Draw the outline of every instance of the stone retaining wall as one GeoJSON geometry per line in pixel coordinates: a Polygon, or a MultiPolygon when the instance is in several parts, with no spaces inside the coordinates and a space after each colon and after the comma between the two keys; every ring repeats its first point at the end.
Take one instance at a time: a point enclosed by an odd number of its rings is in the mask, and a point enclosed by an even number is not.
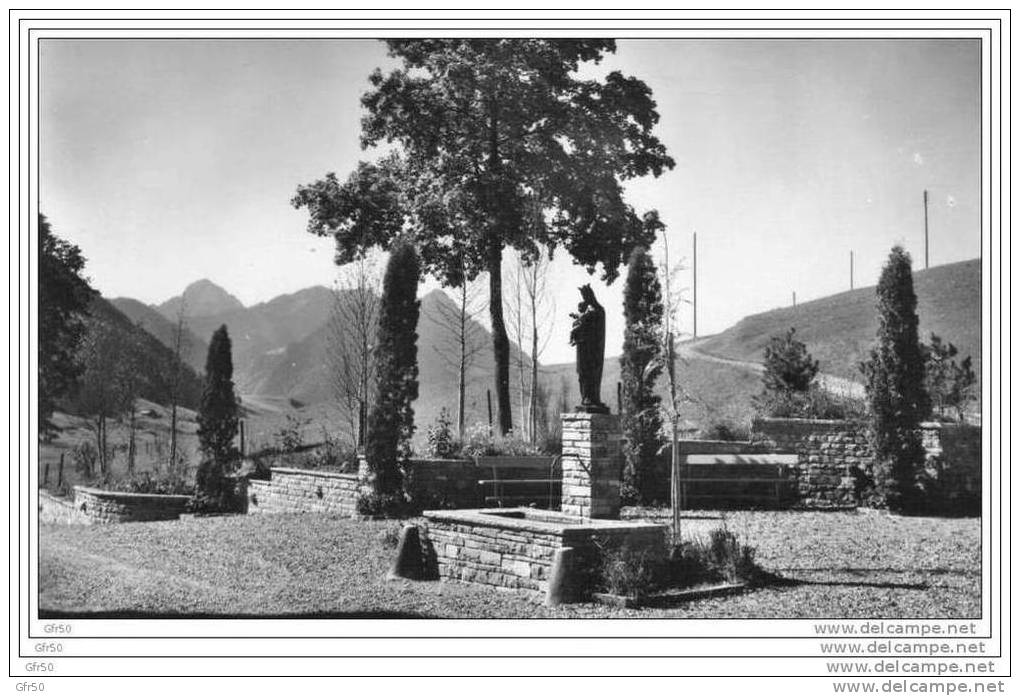
{"type": "Polygon", "coordinates": [[[52,495],[45,491],[39,491],[38,509],[39,523],[74,524],[83,524],[88,523],[86,516],[76,509],[73,500],[52,495]]]}
{"type": "Polygon", "coordinates": [[[247,492],[247,513],[252,514],[294,513],[315,512],[350,517],[357,515],[356,505],[363,483],[358,475],[332,472],[274,467],[269,481],[250,480],[247,492]]]}
{"type": "Polygon", "coordinates": [[[802,505],[813,507],[833,507],[854,506],[858,503],[855,485],[855,471],[870,477],[873,457],[867,438],[867,425],[859,421],[759,418],[752,422],[751,435],[752,441],[778,451],[795,453],[799,456],[796,489],[802,505]]]}
{"type": "Polygon", "coordinates": [[[191,496],[145,494],[103,490],[75,485],[73,489],[73,499],[58,498],[43,491],[39,491],[39,521],[46,523],[96,524],[174,520],[187,510],[191,496]]]}
{"type": "Polygon", "coordinates": [[[520,514],[534,515],[537,519],[514,518],[501,515],[514,513],[512,509],[483,509],[466,511],[430,511],[425,514],[427,525],[422,531],[423,543],[434,552],[438,574],[441,579],[476,583],[505,588],[546,591],[554,554],[558,548],[569,547],[577,548],[579,560],[593,563],[597,555],[597,545],[606,548],[627,544],[631,548],[662,552],[665,547],[665,526],[650,523],[612,520],[589,520],[579,523],[575,519],[565,525],[558,522],[567,516],[557,513],[548,513],[551,522],[542,521],[542,511],[522,510],[520,514]]]}
{"type": "MultiPolygon", "coordinates": [[[[797,486],[801,504],[808,506],[835,507],[859,504],[861,491],[873,478],[874,456],[868,440],[867,422],[776,418],[758,418],[752,422],[752,442],[779,451],[793,452],[800,456],[797,486]]],[[[933,508],[949,507],[945,511],[957,511],[981,499],[981,427],[965,424],[922,423],[921,428],[922,442],[927,452],[926,475],[937,484],[937,494],[931,501],[933,508]]]]}

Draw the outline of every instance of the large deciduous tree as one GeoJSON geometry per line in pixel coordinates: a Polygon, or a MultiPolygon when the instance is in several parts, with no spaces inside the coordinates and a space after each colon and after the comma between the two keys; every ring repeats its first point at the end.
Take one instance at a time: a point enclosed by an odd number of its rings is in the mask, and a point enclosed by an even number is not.
{"type": "Polygon", "coordinates": [[[388,75],[376,70],[370,77],[372,88],[361,100],[368,112],[362,122],[364,148],[390,142],[397,148],[374,163],[361,163],[342,185],[334,174],[299,189],[292,203],[309,211],[309,232],[336,238],[338,263],[356,259],[371,247],[388,248],[401,233],[413,236],[426,272],[455,288],[487,270],[500,431],[506,433],[512,426],[509,379],[510,348],[503,313],[501,260],[504,248],[511,246],[530,259],[561,246],[592,273],[601,265],[603,278],[611,282],[633,247],[650,244],[661,225],[655,210],[640,215],[623,199],[623,181],[646,175],[658,176],[674,164],[652,131],[659,118],[649,87],[641,80],[613,71],[600,78],[582,78],[578,69],[616,50],[613,40],[477,39],[388,40],[389,53],[403,63],[388,75]]]}
{"type": "Polygon", "coordinates": [[[660,398],[655,392],[655,383],[661,372],[661,355],[664,307],[661,287],[654,262],[645,249],[636,248],[630,258],[624,291],[625,328],[623,350],[620,360],[622,385],[624,448],[625,461],[622,494],[627,502],[645,504],[653,502],[653,472],[662,424],[660,409],[660,398]]]}
{"type": "Polygon", "coordinates": [[[83,275],[85,260],[79,248],[55,236],[47,219],[41,213],[38,217],[38,240],[39,244],[38,289],[38,413],[40,433],[45,435],[53,430],[50,420],[57,399],[68,394],[73,388],[84,367],[75,355],[85,335],[85,317],[94,292],[83,275]]]}
{"type": "Polygon", "coordinates": [[[925,374],[924,356],[918,338],[917,300],[913,287],[910,256],[897,245],[892,250],[877,285],[879,325],[875,344],[867,361],[862,364],[870,410],[878,492],[890,510],[909,511],[917,501],[916,474],[923,464],[925,455],[919,428],[922,419],[931,412],[930,400],[924,386],[925,374]]]}
{"type": "Polygon", "coordinates": [[[414,248],[409,243],[401,242],[393,249],[385,271],[379,311],[377,339],[375,353],[377,376],[376,401],[369,416],[366,459],[373,475],[373,490],[382,497],[398,495],[403,485],[399,462],[410,454],[410,442],[414,429],[414,414],[412,403],[418,396],[417,331],[420,303],[416,296],[421,266],[414,248]]]}

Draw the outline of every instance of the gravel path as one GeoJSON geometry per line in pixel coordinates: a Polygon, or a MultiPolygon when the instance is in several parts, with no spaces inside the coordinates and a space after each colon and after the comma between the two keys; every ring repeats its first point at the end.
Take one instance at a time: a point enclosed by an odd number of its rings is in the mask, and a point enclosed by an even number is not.
{"type": "Polygon", "coordinates": [[[434,582],[386,582],[383,578],[395,552],[391,543],[399,522],[364,522],[313,515],[242,516],[100,526],[43,525],[40,529],[39,604],[43,616],[196,616],[492,618],[973,618],[980,615],[980,519],[900,518],[879,512],[700,512],[685,514],[684,535],[703,535],[723,525],[757,548],[757,560],[767,570],[784,577],[784,583],[733,597],[704,600],[668,608],[625,610],[587,603],[546,609],[537,594],[495,590],[479,586],[434,582]]]}

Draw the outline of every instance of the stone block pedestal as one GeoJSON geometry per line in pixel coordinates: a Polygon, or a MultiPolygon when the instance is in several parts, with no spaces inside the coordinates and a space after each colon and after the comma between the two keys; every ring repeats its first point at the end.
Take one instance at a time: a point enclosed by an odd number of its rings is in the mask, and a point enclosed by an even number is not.
{"type": "Polygon", "coordinates": [[[577,413],[562,413],[562,484],[561,511],[566,514],[586,518],[615,519],[619,517],[620,505],[620,486],[623,461],[622,452],[622,430],[619,416],[614,414],[577,413]]]}

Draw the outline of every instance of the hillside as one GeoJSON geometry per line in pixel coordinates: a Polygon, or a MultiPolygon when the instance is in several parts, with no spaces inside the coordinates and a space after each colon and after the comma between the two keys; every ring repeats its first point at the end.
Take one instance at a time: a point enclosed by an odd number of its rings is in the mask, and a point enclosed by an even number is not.
{"type": "MultiPolygon", "coordinates": [[[[130,336],[133,340],[124,340],[124,344],[139,345],[141,352],[141,358],[138,363],[143,366],[140,383],[139,397],[154,402],[163,404],[167,402],[168,389],[167,378],[171,374],[174,357],[173,352],[158,339],[139,326],[107,300],[96,296],[90,307],[90,313],[92,317],[112,327],[117,331],[130,336]]],[[[191,408],[196,408],[201,394],[202,386],[200,376],[186,363],[182,365],[180,394],[181,404],[191,408]]]]}
{"type": "MultiPolygon", "coordinates": [[[[130,298],[114,298],[108,301],[132,321],[157,339],[170,350],[174,350],[177,327],[176,320],[171,321],[150,306],[130,298]]],[[[185,325],[181,342],[181,353],[183,361],[198,373],[203,372],[208,346],[207,342],[201,339],[185,325]]]]}
{"type": "MultiPolygon", "coordinates": [[[[328,371],[327,351],[329,331],[324,317],[322,326],[300,340],[289,343],[282,351],[256,357],[248,368],[248,384],[252,386],[252,393],[262,395],[270,394],[286,396],[306,404],[318,404],[334,399],[328,371]]],[[[451,308],[457,306],[446,293],[436,289],[422,298],[418,328],[419,398],[414,405],[419,430],[424,431],[438,416],[444,406],[454,415],[457,401],[456,371],[442,356],[456,354],[456,348],[451,336],[445,332],[438,320],[441,305],[451,308]]],[[[487,421],[486,390],[492,388],[493,365],[490,334],[481,324],[474,322],[471,330],[483,347],[478,353],[469,374],[466,396],[466,419],[468,423],[487,421]]]]}
{"type": "MultiPolygon", "coordinates": [[[[307,406],[307,416],[334,399],[327,358],[329,319],[336,297],[330,288],[315,286],[250,307],[240,306],[230,293],[206,280],[191,284],[182,295],[152,307],[125,297],[114,301],[164,343],[172,346],[174,323],[166,318],[166,312],[180,305],[180,297],[186,297],[185,314],[188,331],[195,338],[188,360],[203,366],[209,337],[221,325],[226,324],[232,340],[236,387],[246,401],[278,405],[266,410],[283,412],[292,410],[291,401],[307,406]],[[206,299],[200,303],[196,299],[196,287],[206,299]]],[[[455,302],[445,293],[436,289],[422,298],[418,345],[420,395],[414,406],[420,434],[424,432],[445,406],[454,416],[457,402],[456,372],[447,356],[456,355],[456,344],[440,322],[441,308],[455,309],[455,302]]],[[[469,372],[466,394],[466,421],[470,423],[487,421],[486,391],[492,388],[493,364],[490,333],[481,323],[473,322],[471,331],[481,347],[469,372]]],[[[519,417],[517,401],[515,396],[515,417],[519,417]]],[[[517,348],[512,346],[512,355],[517,356],[517,348]]]]}
{"type": "MultiPolygon", "coordinates": [[[[751,397],[761,391],[761,377],[753,371],[700,358],[694,353],[685,350],[681,347],[678,363],[678,377],[681,390],[685,396],[680,411],[684,428],[702,430],[721,424],[729,427],[747,429],[752,416],[751,397]]],[[[572,409],[579,401],[579,390],[574,363],[548,365],[542,368],[543,383],[555,392],[565,391],[567,408],[572,409]]],[[[620,376],[619,355],[605,359],[603,371],[602,398],[614,413],[618,412],[616,391],[620,376]]],[[[665,400],[667,393],[666,379],[660,379],[656,391],[665,400]]]]}
{"type": "MultiPolygon", "coordinates": [[[[748,316],[726,331],[704,340],[697,348],[704,353],[745,361],[760,362],[764,348],[771,336],[781,334],[791,327],[796,327],[798,339],[804,341],[824,372],[859,381],[860,375],[857,366],[866,356],[878,328],[875,287],[871,286],[829,296],[797,305],[748,316]]],[[[971,355],[980,384],[981,368],[981,261],[976,259],[914,272],[914,285],[917,296],[921,339],[927,341],[933,332],[957,346],[961,357],[971,355]]]]}

